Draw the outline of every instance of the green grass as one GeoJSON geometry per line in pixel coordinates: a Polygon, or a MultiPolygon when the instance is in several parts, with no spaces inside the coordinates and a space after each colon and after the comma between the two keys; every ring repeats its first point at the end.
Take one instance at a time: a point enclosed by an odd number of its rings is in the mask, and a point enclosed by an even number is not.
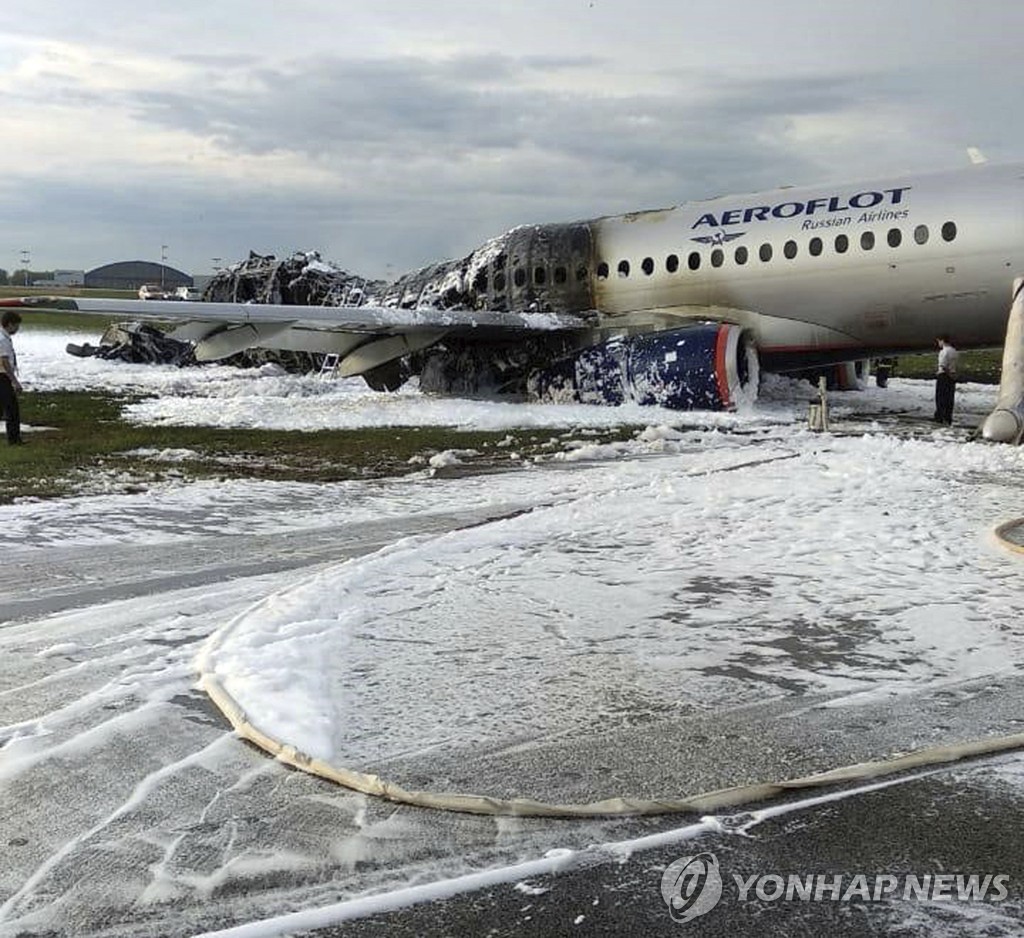
{"type": "Polygon", "coordinates": [[[93,335],[98,339],[111,322],[131,319],[127,316],[119,316],[51,311],[32,310],[20,310],[22,317],[21,332],[36,330],[62,331],[77,334],[88,333],[93,335]]]}
{"type": "Polygon", "coordinates": [[[53,296],[138,299],[137,291],[100,288],[74,287],[44,287],[0,285],[0,298],[15,298],[25,296],[53,296]]]}
{"type": "MultiPolygon", "coordinates": [[[[429,455],[448,449],[473,449],[480,455],[466,457],[464,465],[442,472],[473,473],[509,467],[513,450],[526,457],[561,450],[563,439],[580,437],[581,431],[464,432],[444,427],[331,430],[313,432],[236,430],[198,427],[145,427],[126,423],[120,416],[124,404],[137,398],[96,393],[28,391],[21,396],[23,422],[51,429],[26,434],[27,446],[9,447],[0,439],[0,505],[24,498],[50,498],[104,491],[138,491],[155,482],[167,480],[225,479],[262,479],[319,482],[390,477],[422,470],[429,455]],[[184,462],[158,462],[130,452],[141,449],[188,449],[196,456],[184,462]]],[[[626,426],[605,431],[582,431],[595,442],[632,438],[638,428],[626,426]]]]}
{"type": "MultiPolygon", "coordinates": [[[[1002,350],[990,350],[960,351],[958,363],[958,380],[998,385],[1001,372],[1002,350]]],[[[924,379],[933,379],[935,375],[937,353],[926,353],[915,355],[901,355],[898,359],[895,375],[901,377],[924,379]]]]}

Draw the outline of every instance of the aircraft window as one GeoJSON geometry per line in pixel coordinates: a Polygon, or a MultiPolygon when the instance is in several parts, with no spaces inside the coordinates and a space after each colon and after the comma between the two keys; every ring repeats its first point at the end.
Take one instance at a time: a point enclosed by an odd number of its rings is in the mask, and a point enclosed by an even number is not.
{"type": "Polygon", "coordinates": [[[600,262],[597,268],[597,275],[599,279],[607,279],[609,274],[609,268],[607,262],[600,262]]]}
{"type": "Polygon", "coordinates": [[[724,259],[724,252],[719,248],[715,248],[711,254],[711,263],[713,267],[718,268],[722,266],[724,259]]]}
{"type": "Polygon", "coordinates": [[[772,247],[769,243],[765,243],[760,246],[759,252],[759,256],[762,262],[768,262],[772,259],[773,253],[772,247]]]}
{"type": "Polygon", "coordinates": [[[495,290],[500,291],[504,291],[506,284],[506,277],[504,273],[498,272],[500,273],[495,274],[494,283],[495,290]]]}
{"type": "Polygon", "coordinates": [[[696,271],[700,267],[701,259],[699,252],[691,252],[688,258],[688,265],[690,270],[696,271]]]}
{"type": "Polygon", "coordinates": [[[749,254],[747,247],[741,246],[736,248],[734,255],[735,262],[739,265],[746,264],[749,254]]]}
{"type": "Polygon", "coordinates": [[[526,282],[526,273],[524,269],[520,268],[516,268],[514,271],[514,284],[518,287],[524,286],[526,282]]]}
{"type": "Polygon", "coordinates": [[[818,237],[813,237],[808,244],[808,250],[811,255],[816,257],[821,255],[823,248],[823,244],[822,239],[818,237]]]}
{"type": "Polygon", "coordinates": [[[679,264],[679,260],[678,256],[674,254],[670,254],[666,259],[666,268],[669,273],[674,273],[678,270],[679,264]]]}
{"type": "Polygon", "coordinates": [[[642,269],[645,274],[649,276],[653,273],[654,267],[654,262],[652,258],[646,256],[642,263],[642,269]]]}
{"type": "Polygon", "coordinates": [[[889,246],[894,248],[899,247],[902,241],[902,233],[900,229],[896,228],[892,228],[888,230],[887,239],[889,246]]]}
{"type": "Polygon", "coordinates": [[[957,227],[955,223],[951,221],[949,221],[943,224],[941,231],[942,239],[949,243],[957,237],[957,227]]]}
{"type": "Polygon", "coordinates": [[[557,266],[554,271],[554,280],[556,284],[565,284],[567,280],[567,269],[563,266],[557,266]]]}
{"type": "Polygon", "coordinates": [[[588,268],[584,266],[579,266],[576,271],[576,278],[577,282],[583,282],[587,280],[588,276],[588,268]]]}
{"type": "Polygon", "coordinates": [[[860,241],[861,248],[866,251],[868,250],[872,250],[875,244],[875,236],[873,232],[869,231],[864,231],[861,236],[860,241]]]}
{"type": "Polygon", "coordinates": [[[916,243],[923,246],[929,240],[929,228],[925,225],[919,225],[915,228],[914,235],[916,243]]]}
{"type": "Polygon", "coordinates": [[[849,245],[849,239],[845,234],[841,234],[836,236],[834,245],[836,252],[841,254],[847,252],[849,245]]]}
{"type": "Polygon", "coordinates": [[[784,246],[784,254],[787,259],[794,259],[797,253],[797,245],[795,241],[789,239],[784,246]]]}
{"type": "Polygon", "coordinates": [[[617,270],[619,276],[624,278],[629,276],[630,272],[630,265],[627,259],[619,262],[617,270]]]}
{"type": "Polygon", "coordinates": [[[536,267],[534,271],[534,282],[538,285],[543,285],[546,280],[546,270],[542,267],[536,267]]]}

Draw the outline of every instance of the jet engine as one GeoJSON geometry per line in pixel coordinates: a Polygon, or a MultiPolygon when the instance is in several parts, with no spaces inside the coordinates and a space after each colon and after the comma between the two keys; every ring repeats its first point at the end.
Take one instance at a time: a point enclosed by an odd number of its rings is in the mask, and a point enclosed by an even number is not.
{"type": "Polygon", "coordinates": [[[586,347],[537,369],[526,380],[530,396],[540,400],[618,405],[627,402],[677,409],[726,410],[756,398],[758,382],[758,358],[753,342],[747,331],[732,323],[702,322],[672,330],[614,337],[598,345],[586,347]]]}

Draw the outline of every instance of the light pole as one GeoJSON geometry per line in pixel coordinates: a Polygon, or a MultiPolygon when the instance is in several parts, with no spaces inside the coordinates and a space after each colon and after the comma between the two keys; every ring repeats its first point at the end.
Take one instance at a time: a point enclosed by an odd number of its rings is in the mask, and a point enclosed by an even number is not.
{"type": "Polygon", "coordinates": [[[169,245],[163,244],[161,246],[161,281],[160,279],[161,292],[164,292],[165,276],[165,270],[166,252],[169,245]]]}
{"type": "Polygon", "coordinates": [[[24,284],[27,288],[29,284],[30,253],[30,249],[21,249],[21,261],[24,272],[24,284]]]}

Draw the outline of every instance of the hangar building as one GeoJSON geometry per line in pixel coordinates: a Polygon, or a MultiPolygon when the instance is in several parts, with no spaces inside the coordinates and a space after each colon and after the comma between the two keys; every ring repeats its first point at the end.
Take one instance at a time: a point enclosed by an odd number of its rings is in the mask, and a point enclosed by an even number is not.
{"type": "Polygon", "coordinates": [[[161,263],[138,260],[111,263],[86,272],[84,278],[84,286],[136,291],[144,284],[162,284],[167,291],[171,291],[180,286],[194,286],[193,278],[185,273],[161,263]]]}

